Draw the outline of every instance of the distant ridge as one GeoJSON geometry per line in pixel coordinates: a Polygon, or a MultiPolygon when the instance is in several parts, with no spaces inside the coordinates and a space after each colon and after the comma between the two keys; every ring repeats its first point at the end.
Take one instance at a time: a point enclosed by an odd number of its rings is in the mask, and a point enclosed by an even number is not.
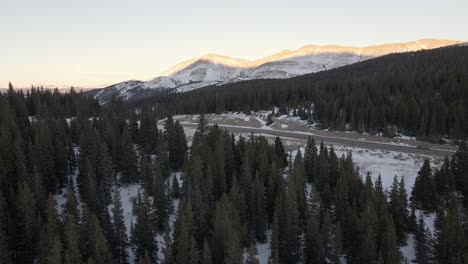
{"type": "Polygon", "coordinates": [[[272,78],[282,79],[335,68],[392,53],[398,53],[437,48],[445,46],[464,44],[460,41],[435,39],[421,39],[416,41],[401,43],[394,43],[361,47],[330,45],[307,45],[295,50],[285,50],[269,56],[255,60],[238,59],[216,54],[208,54],[195,59],[184,61],[172,67],[150,81],[131,80],[112,85],[104,88],[94,95],[103,103],[107,102],[115,92],[127,100],[139,98],[169,89],[183,92],[211,85],[216,85],[246,80],[272,78]]]}

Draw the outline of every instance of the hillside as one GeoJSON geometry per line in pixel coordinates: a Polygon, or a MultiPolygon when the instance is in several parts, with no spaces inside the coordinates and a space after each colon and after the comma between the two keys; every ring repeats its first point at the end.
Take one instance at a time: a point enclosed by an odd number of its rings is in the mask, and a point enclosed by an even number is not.
{"type": "Polygon", "coordinates": [[[430,49],[461,43],[457,41],[432,39],[422,39],[417,41],[402,43],[395,43],[364,47],[354,47],[331,45],[307,45],[295,50],[284,50],[273,55],[251,61],[214,54],[210,54],[179,63],[152,80],[148,81],[131,80],[112,85],[104,89],[95,96],[102,102],[108,102],[112,94],[116,93],[127,100],[140,98],[169,89],[184,92],[212,85],[219,85],[247,80],[272,78],[279,79],[289,78],[300,75],[332,69],[388,54],[430,49]]]}
{"type": "Polygon", "coordinates": [[[422,137],[434,137],[465,138],[467,134],[468,72],[468,46],[440,48],[432,50],[389,55],[336,69],[289,79],[270,79],[239,82],[218,86],[213,86],[184,93],[166,93],[140,100],[133,105],[140,106],[147,104],[156,105],[161,114],[210,113],[228,111],[245,111],[267,109],[277,106],[284,112],[287,106],[301,107],[304,118],[311,118],[325,128],[346,129],[375,132],[387,132],[392,129],[399,129],[407,134],[422,137]]]}

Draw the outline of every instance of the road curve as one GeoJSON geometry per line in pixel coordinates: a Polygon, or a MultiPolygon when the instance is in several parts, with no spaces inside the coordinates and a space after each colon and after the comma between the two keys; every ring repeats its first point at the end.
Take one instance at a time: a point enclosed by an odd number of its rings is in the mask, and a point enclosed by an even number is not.
{"type": "MultiPolygon", "coordinates": [[[[415,154],[433,157],[436,158],[442,158],[446,156],[451,156],[454,154],[454,150],[436,149],[420,149],[414,146],[410,146],[385,143],[345,138],[335,137],[316,135],[312,133],[288,131],[273,130],[258,128],[243,127],[223,125],[217,125],[221,128],[233,133],[237,133],[250,134],[250,133],[275,136],[286,138],[293,138],[303,140],[307,140],[310,135],[318,142],[324,141],[323,142],[328,145],[339,145],[351,147],[355,147],[369,149],[392,151],[398,152],[415,154]]],[[[196,128],[198,124],[194,123],[180,122],[183,127],[196,128]]]]}

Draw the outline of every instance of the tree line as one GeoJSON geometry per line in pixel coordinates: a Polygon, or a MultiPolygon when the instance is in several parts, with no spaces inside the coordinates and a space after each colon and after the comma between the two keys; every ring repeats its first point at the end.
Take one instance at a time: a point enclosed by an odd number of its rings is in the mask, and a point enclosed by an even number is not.
{"type": "Polygon", "coordinates": [[[394,136],[397,132],[426,139],[434,140],[446,137],[465,140],[468,132],[468,95],[466,91],[468,84],[468,47],[446,47],[437,49],[389,55],[339,68],[288,79],[271,79],[236,82],[219,86],[213,86],[182,93],[172,92],[162,92],[147,98],[130,103],[134,107],[138,108],[142,105],[153,105],[161,115],[174,114],[218,113],[226,111],[246,112],[271,109],[275,106],[280,108],[284,114],[289,109],[301,109],[303,118],[320,124],[323,128],[346,129],[376,133],[382,132],[388,136],[394,136]]]}
{"type": "Polygon", "coordinates": [[[51,104],[40,104],[40,111],[30,108],[32,96],[12,89],[0,96],[0,263],[129,263],[134,255],[136,263],[212,263],[258,263],[256,243],[270,243],[269,263],[400,263],[405,261],[399,248],[415,237],[416,263],[463,263],[467,256],[466,200],[468,187],[468,151],[465,143],[460,144],[459,150],[439,168],[431,168],[429,161],[424,162],[413,186],[410,200],[403,177],[395,177],[393,185],[388,189],[383,188],[381,177],[363,173],[355,166],[351,153],[339,157],[333,148],[309,139],[303,151],[287,152],[280,137],[271,142],[263,136],[234,136],[216,126],[210,126],[201,114],[198,125],[189,147],[182,125],[168,115],[159,127],[156,108],[144,107],[138,111],[129,108],[117,97],[102,109],[93,98],[74,93],[67,95],[41,90],[35,91],[38,101],[50,100],[51,104]],[[118,187],[137,183],[140,187],[132,207],[133,220],[129,231],[125,223],[123,201],[118,187]],[[428,231],[422,214],[432,212],[437,214],[434,233],[428,231]],[[65,191],[67,196],[62,210],[57,210],[56,197],[65,191]],[[181,178],[173,176],[177,171],[181,178]]]}

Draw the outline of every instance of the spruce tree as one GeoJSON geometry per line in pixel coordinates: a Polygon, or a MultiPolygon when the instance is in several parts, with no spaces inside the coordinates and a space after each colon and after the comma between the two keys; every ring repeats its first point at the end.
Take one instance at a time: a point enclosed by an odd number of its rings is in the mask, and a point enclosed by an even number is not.
{"type": "Polygon", "coordinates": [[[150,159],[150,158],[145,155],[141,157],[141,159],[140,172],[142,185],[144,190],[149,194],[152,195],[153,193],[153,189],[154,173],[152,163],[150,159]]]}
{"type": "Polygon", "coordinates": [[[411,200],[417,208],[420,208],[424,210],[435,210],[437,203],[437,191],[433,180],[432,171],[430,164],[428,159],[425,159],[423,164],[416,178],[415,183],[413,187],[412,193],[411,200]]]}
{"type": "Polygon", "coordinates": [[[127,249],[128,241],[124,219],[123,212],[122,204],[119,191],[116,187],[114,194],[114,207],[112,208],[113,232],[115,239],[114,241],[110,241],[114,258],[116,264],[128,264],[128,258],[127,249]]]}
{"type": "Polygon", "coordinates": [[[82,231],[84,242],[82,251],[87,259],[91,259],[97,263],[112,263],[112,256],[108,247],[107,241],[106,241],[103,230],[98,219],[94,213],[90,212],[85,208],[83,214],[84,216],[83,231],[82,231]]]}
{"type": "Polygon", "coordinates": [[[248,250],[247,255],[248,253],[247,258],[245,262],[247,264],[259,264],[259,261],[257,257],[256,258],[257,253],[256,244],[252,242],[248,250]]]}
{"type": "Polygon", "coordinates": [[[9,240],[7,231],[8,223],[8,213],[5,200],[2,193],[0,191],[0,263],[3,263],[8,264],[12,263],[12,253],[9,247],[9,240]]]}
{"type": "Polygon", "coordinates": [[[280,167],[285,167],[288,163],[287,155],[284,148],[283,144],[280,138],[276,136],[275,141],[275,150],[276,154],[280,159],[281,164],[280,167]]]}
{"type": "Polygon", "coordinates": [[[167,221],[164,228],[164,237],[163,235],[164,243],[164,247],[163,251],[164,259],[164,264],[172,264],[173,262],[173,247],[171,233],[170,227],[168,221],[167,221]]]}
{"type": "Polygon", "coordinates": [[[437,229],[437,238],[436,251],[437,259],[439,263],[462,263],[468,254],[467,249],[467,242],[466,238],[464,234],[462,223],[460,221],[461,214],[456,203],[453,198],[451,201],[445,217],[442,219],[438,219],[437,223],[438,222],[442,222],[436,225],[437,229]]]}
{"type": "Polygon", "coordinates": [[[146,108],[142,110],[140,127],[139,131],[138,140],[139,144],[143,147],[144,154],[152,154],[155,150],[158,138],[158,132],[156,120],[154,113],[150,108],[146,108]]]}
{"type": "Polygon", "coordinates": [[[466,141],[462,140],[459,145],[459,147],[455,154],[453,155],[451,165],[452,170],[454,179],[456,184],[456,189],[460,191],[463,195],[464,199],[464,206],[468,205],[468,151],[468,147],[466,141]]]}
{"type": "Polygon", "coordinates": [[[180,189],[179,182],[176,176],[174,176],[173,179],[171,187],[172,187],[171,194],[172,192],[172,197],[175,199],[179,199],[180,197],[180,189]]]}
{"type": "Polygon", "coordinates": [[[65,264],[78,264],[83,263],[82,258],[80,251],[79,245],[80,237],[80,232],[78,223],[73,214],[70,214],[66,216],[65,230],[64,234],[65,234],[64,244],[65,252],[65,264]]]}
{"type": "Polygon", "coordinates": [[[13,263],[12,260],[12,254],[9,248],[8,242],[8,238],[3,229],[1,229],[0,232],[0,263],[5,264],[9,264],[13,263]]]}
{"type": "Polygon", "coordinates": [[[122,173],[120,179],[122,183],[133,183],[137,182],[139,178],[138,175],[138,164],[136,155],[134,149],[134,145],[129,132],[128,129],[124,128],[122,136],[122,142],[120,143],[120,147],[118,155],[119,157],[119,167],[122,173]]]}
{"type": "Polygon", "coordinates": [[[16,261],[20,263],[32,263],[36,256],[36,248],[38,239],[39,221],[35,206],[35,199],[27,183],[24,183],[19,190],[17,201],[17,230],[16,261]]]}
{"type": "Polygon", "coordinates": [[[154,231],[155,229],[153,224],[154,218],[154,214],[149,197],[145,192],[142,198],[139,193],[136,203],[134,207],[134,213],[136,217],[136,221],[132,229],[132,240],[133,250],[136,256],[143,256],[147,253],[152,261],[156,259],[157,245],[154,240],[155,235],[154,231]]]}
{"type": "Polygon", "coordinates": [[[415,239],[416,243],[415,246],[415,251],[416,259],[412,262],[422,264],[428,264],[432,263],[431,250],[430,246],[431,244],[431,236],[430,232],[425,226],[423,213],[420,213],[419,219],[418,222],[418,229],[415,235],[415,239]]]}
{"type": "Polygon", "coordinates": [[[212,264],[212,259],[211,252],[210,248],[206,239],[205,238],[203,245],[203,249],[202,253],[201,264],[212,264]]]}
{"type": "Polygon", "coordinates": [[[156,222],[156,227],[158,231],[162,232],[164,228],[164,225],[166,221],[168,216],[169,206],[169,201],[168,196],[166,193],[165,182],[162,173],[161,166],[162,165],[158,164],[155,169],[152,191],[153,193],[153,203],[154,211],[156,222]]]}

